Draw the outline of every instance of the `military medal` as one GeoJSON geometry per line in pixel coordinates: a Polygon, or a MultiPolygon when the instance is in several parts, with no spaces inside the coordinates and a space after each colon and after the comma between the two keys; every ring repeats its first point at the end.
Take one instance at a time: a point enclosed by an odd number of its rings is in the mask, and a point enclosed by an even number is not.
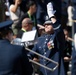
{"type": "Polygon", "coordinates": [[[55,47],[54,46],[53,40],[50,40],[47,44],[48,49],[50,50],[55,47]]]}

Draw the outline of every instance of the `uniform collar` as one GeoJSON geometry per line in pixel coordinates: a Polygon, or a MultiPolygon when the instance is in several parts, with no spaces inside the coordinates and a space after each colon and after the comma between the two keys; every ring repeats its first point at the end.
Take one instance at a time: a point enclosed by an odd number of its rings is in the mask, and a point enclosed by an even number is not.
{"type": "Polygon", "coordinates": [[[4,43],[5,42],[9,43],[11,42],[7,39],[0,39],[0,43],[4,43]]]}

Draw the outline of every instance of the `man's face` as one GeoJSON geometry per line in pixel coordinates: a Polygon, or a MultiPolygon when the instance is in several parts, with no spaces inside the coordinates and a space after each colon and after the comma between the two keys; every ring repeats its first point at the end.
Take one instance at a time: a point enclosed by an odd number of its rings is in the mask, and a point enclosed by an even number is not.
{"type": "Polygon", "coordinates": [[[27,31],[31,31],[33,27],[33,24],[31,23],[27,23],[24,27],[25,30],[27,31]]]}
{"type": "Polygon", "coordinates": [[[7,36],[8,40],[11,42],[13,39],[13,33],[9,32],[7,36]]]}
{"type": "Polygon", "coordinates": [[[36,13],[37,8],[35,4],[32,6],[31,7],[32,12],[33,10],[33,13],[36,13]]]}
{"type": "Polygon", "coordinates": [[[31,31],[33,27],[33,23],[29,23],[28,28],[29,31],[31,31]]]}
{"type": "Polygon", "coordinates": [[[67,30],[64,30],[65,39],[68,40],[69,34],[67,30]]]}
{"type": "Polygon", "coordinates": [[[48,33],[53,33],[54,31],[53,26],[51,25],[47,25],[46,23],[45,28],[45,32],[48,33]]]}

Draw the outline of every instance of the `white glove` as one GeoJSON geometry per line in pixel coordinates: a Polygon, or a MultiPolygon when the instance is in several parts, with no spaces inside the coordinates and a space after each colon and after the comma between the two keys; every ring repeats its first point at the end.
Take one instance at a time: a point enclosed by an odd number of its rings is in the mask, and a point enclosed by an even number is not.
{"type": "Polygon", "coordinates": [[[47,5],[47,12],[50,19],[53,15],[54,17],[54,13],[57,12],[53,10],[53,6],[51,2],[50,1],[47,5]]]}

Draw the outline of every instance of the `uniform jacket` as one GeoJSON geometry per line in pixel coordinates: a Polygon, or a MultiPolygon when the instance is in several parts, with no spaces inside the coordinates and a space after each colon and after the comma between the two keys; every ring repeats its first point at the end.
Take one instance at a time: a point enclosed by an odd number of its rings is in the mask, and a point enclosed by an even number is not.
{"type": "Polygon", "coordinates": [[[31,75],[32,73],[32,69],[31,65],[28,60],[25,49],[23,47],[16,45],[9,44],[11,43],[7,40],[0,40],[0,75],[31,75]]]}
{"type": "MultiPolygon", "coordinates": [[[[64,67],[63,62],[63,51],[65,47],[65,39],[63,35],[64,35],[62,30],[61,27],[57,29],[54,33],[54,34],[47,35],[47,34],[44,35],[38,38],[37,42],[34,47],[33,50],[41,54],[42,55],[47,57],[59,63],[59,65],[57,69],[53,72],[47,70],[41,67],[40,66],[40,71],[41,71],[43,75],[65,75],[64,67]]],[[[49,67],[52,68],[56,65],[51,62],[44,60],[46,59],[40,58],[40,63],[49,67]]],[[[34,57],[34,54],[32,53],[28,53],[33,57],[34,57]]]]}

